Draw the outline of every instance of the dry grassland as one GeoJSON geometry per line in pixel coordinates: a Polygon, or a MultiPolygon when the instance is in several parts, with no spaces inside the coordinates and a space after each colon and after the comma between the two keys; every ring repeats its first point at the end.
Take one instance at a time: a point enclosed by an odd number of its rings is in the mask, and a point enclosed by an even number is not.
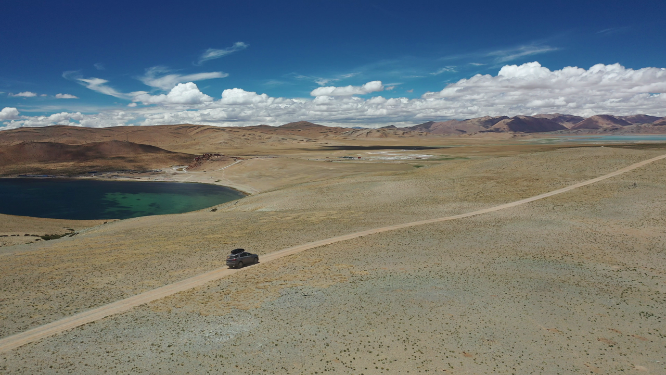
{"type": "MultiPolygon", "coordinates": [[[[72,220],[50,219],[25,217],[0,214],[0,248],[2,247],[33,243],[41,240],[41,236],[56,234],[57,235],[69,234],[74,233],[79,230],[106,223],[115,220],[72,220]]],[[[3,250],[0,250],[1,255],[3,250]]]]}
{"type": "MultiPolygon", "coordinates": [[[[484,374],[666,372],[666,286],[666,163],[661,161],[623,175],[537,202],[476,217],[389,232],[325,246],[246,269],[227,278],[43,340],[0,355],[0,373],[324,373],[411,373],[484,374]]],[[[317,159],[349,153],[295,153],[275,159],[252,159],[224,170],[201,169],[193,180],[225,180],[253,189],[256,194],[219,206],[218,210],[117,221],[83,230],[75,237],[0,249],[0,338],[222,266],[228,249],[241,246],[261,255],[298,244],[380,226],[463,213],[540,194],[608,173],[633,163],[665,153],[665,149],[597,147],[530,149],[480,145],[417,153],[439,153],[439,160],[328,162],[317,159]]]]}

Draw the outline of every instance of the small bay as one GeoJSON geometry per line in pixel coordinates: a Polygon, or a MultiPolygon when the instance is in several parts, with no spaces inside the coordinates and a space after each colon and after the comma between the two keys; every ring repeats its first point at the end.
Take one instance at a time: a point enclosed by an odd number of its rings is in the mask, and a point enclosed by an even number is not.
{"type": "Polygon", "coordinates": [[[124,219],[143,216],[182,213],[198,210],[241,198],[244,194],[229,188],[209,184],[191,183],[125,181],[110,181],[50,178],[2,178],[0,182],[0,213],[5,214],[36,217],[78,220],[111,219],[124,219]]]}

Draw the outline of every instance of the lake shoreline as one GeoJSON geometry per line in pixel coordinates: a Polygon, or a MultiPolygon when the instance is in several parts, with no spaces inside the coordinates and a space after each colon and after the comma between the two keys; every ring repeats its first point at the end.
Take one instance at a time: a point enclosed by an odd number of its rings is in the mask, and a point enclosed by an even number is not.
{"type": "MultiPolygon", "coordinates": [[[[234,186],[223,185],[214,183],[195,180],[193,181],[165,180],[150,180],[145,178],[129,177],[118,177],[112,178],[108,177],[90,176],[80,175],[76,176],[56,175],[35,175],[23,174],[21,175],[8,175],[0,176],[0,180],[5,179],[52,179],[69,180],[102,181],[122,181],[151,182],[182,183],[188,183],[203,184],[227,188],[235,191],[245,196],[253,195],[252,194],[234,186]]],[[[101,172],[104,173],[118,173],[116,172],[101,172]]]]}
{"type": "Polygon", "coordinates": [[[24,217],[75,220],[103,220],[124,219],[145,216],[186,213],[209,208],[246,197],[245,193],[233,188],[219,185],[192,181],[162,181],[133,179],[81,177],[41,176],[4,177],[0,182],[0,191],[9,198],[0,204],[0,212],[4,214],[24,217]],[[130,182],[143,182],[139,186],[130,182]],[[181,182],[191,182],[187,186],[181,182]]]}

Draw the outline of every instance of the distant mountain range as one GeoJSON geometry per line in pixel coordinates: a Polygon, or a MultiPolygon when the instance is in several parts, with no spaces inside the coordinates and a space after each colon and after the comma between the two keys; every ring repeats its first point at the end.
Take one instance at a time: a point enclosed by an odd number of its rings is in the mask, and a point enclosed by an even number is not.
{"type": "Polygon", "coordinates": [[[562,114],[539,114],[532,116],[520,116],[510,117],[504,116],[492,117],[488,116],[464,120],[451,120],[439,122],[432,121],[402,129],[406,130],[445,135],[458,134],[468,134],[490,132],[504,133],[508,132],[515,133],[534,133],[560,131],[567,132],[595,133],[599,132],[620,131],[631,133],[647,133],[654,132],[659,133],[666,132],[666,117],[658,117],[646,115],[619,116],[605,115],[597,115],[586,118],[578,116],[562,114]]]}
{"type": "Polygon", "coordinates": [[[15,175],[25,173],[54,174],[78,174],[87,171],[99,171],[128,169],[147,170],[191,163],[194,156],[206,153],[243,154],[263,154],[268,146],[282,148],[327,146],[338,142],[353,139],[384,139],[388,141],[404,138],[414,138],[484,134],[502,137],[512,137],[516,134],[543,133],[549,132],[568,134],[649,134],[666,133],[666,118],[644,115],[621,116],[599,115],[586,118],[563,114],[541,114],[533,116],[489,116],[464,120],[432,121],[409,127],[386,126],[379,128],[330,127],[302,121],[276,126],[260,125],[245,127],[222,127],[192,124],[95,128],[59,125],[44,127],[29,127],[0,131],[0,175],[15,175]]]}
{"type": "MultiPolygon", "coordinates": [[[[0,155],[0,159],[8,160],[10,154],[63,154],[111,150],[120,150],[119,154],[151,154],[150,150],[126,149],[127,144],[106,144],[98,142],[120,141],[153,146],[166,150],[191,154],[198,154],[217,150],[222,144],[226,148],[260,147],[260,145],[277,144],[291,145],[340,139],[367,138],[392,138],[495,134],[505,135],[553,132],[569,134],[633,133],[640,134],[652,134],[666,133],[666,118],[639,114],[630,116],[596,115],[587,118],[563,114],[540,114],[532,116],[488,116],[463,120],[431,121],[408,127],[385,126],[380,128],[369,128],[329,127],[305,121],[294,122],[278,126],[259,125],[246,127],[223,127],[190,124],[96,128],[57,125],[45,127],[29,127],[0,131],[0,151],[12,152],[0,155]],[[54,145],[48,146],[24,145],[20,152],[3,148],[26,142],[48,142],[69,145],[99,144],[92,149],[68,149],[56,150],[54,145]]],[[[104,157],[115,157],[109,154],[104,157]]]]}

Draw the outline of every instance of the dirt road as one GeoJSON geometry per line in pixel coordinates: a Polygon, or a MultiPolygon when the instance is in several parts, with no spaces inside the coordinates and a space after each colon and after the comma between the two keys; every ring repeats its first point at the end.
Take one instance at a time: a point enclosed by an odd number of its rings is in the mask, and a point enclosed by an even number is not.
{"type": "MultiPolygon", "coordinates": [[[[4,352],[58,333],[113,315],[127,311],[137,306],[148,303],[180,292],[185,291],[242,271],[225,268],[221,268],[146,292],[66,318],[7,337],[0,340],[0,352],[4,352]]],[[[262,256],[262,262],[267,262],[314,248],[360,237],[410,227],[459,219],[497,211],[517,206],[563,193],[610,178],[614,177],[662,159],[666,159],[666,154],[631,165],[608,174],[563,188],[528,198],[484,209],[462,214],[377,228],[353,233],[312,242],[282,250],[262,256]]]]}

